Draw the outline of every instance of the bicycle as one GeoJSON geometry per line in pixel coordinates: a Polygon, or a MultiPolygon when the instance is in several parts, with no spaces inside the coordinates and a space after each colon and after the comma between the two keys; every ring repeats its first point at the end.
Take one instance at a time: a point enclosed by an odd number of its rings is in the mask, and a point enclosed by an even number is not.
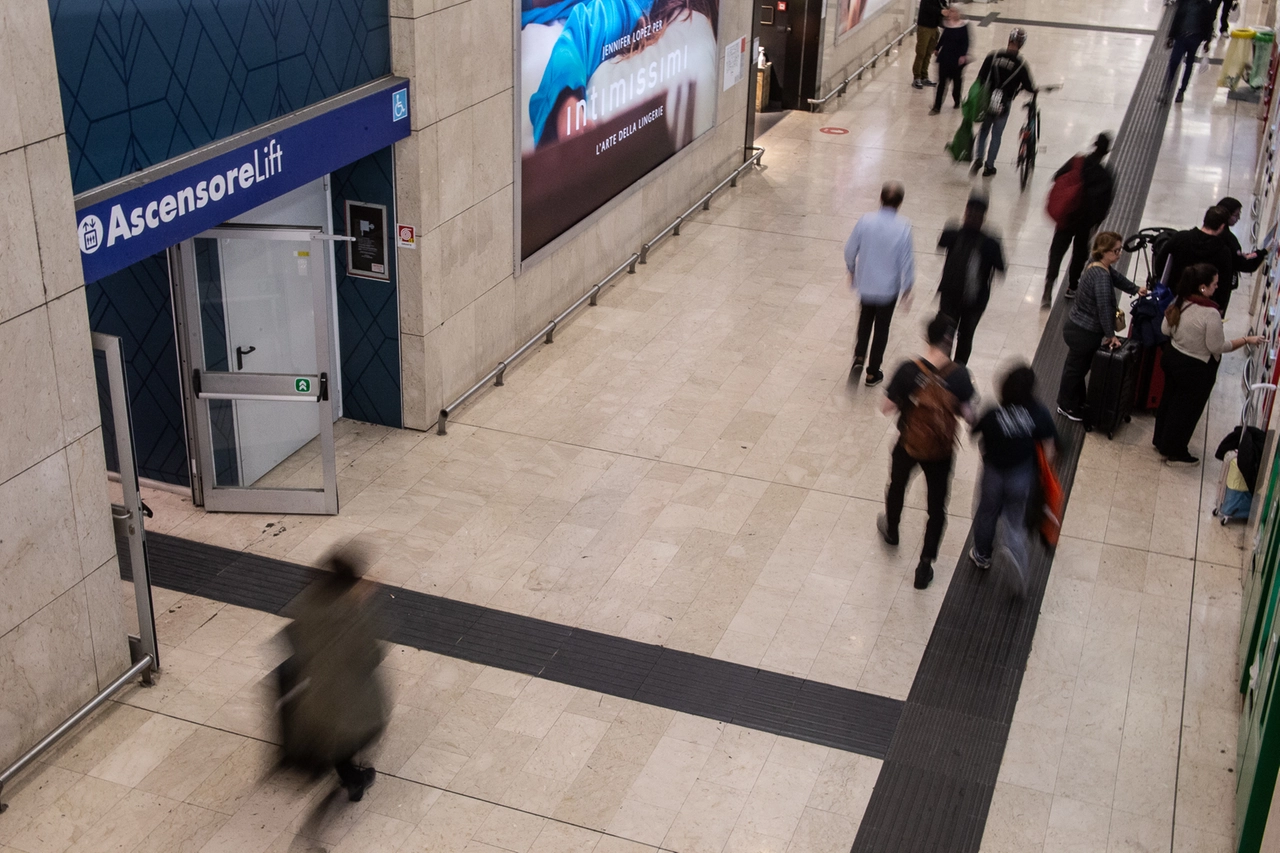
{"type": "Polygon", "coordinates": [[[1026,124],[1021,128],[1017,163],[1020,179],[1020,190],[1025,191],[1029,182],[1031,173],[1034,169],[1040,132],[1041,118],[1038,106],[1038,93],[1043,92],[1048,93],[1059,89],[1061,85],[1047,85],[1033,91],[1029,100],[1024,107],[1028,115],[1026,124]]]}

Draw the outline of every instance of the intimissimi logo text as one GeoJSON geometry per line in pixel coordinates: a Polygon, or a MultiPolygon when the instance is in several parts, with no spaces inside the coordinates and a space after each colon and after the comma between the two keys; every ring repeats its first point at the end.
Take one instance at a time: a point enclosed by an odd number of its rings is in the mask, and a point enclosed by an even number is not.
{"type": "Polygon", "coordinates": [[[166,195],[126,211],[120,203],[111,208],[106,227],[97,215],[90,214],[81,219],[78,228],[80,250],[86,254],[92,254],[102,246],[112,247],[119,241],[139,236],[148,229],[155,229],[182,216],[233,195],[239,189],[246,190],[253,185],[269,179],[283,171],[283,149],[274,138],[253,151],[252,160],[166,195]]]}

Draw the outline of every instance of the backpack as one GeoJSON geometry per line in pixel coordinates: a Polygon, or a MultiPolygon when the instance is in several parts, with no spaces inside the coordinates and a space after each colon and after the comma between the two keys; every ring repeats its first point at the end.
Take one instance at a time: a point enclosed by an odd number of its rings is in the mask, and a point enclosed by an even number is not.
{"type": "Polygon", "coordinates": [[[958,366],[953,363],[944,371],[936,372],[921,359],[917,363],[925,382],[912,397],[913,407],[904,419],[901,435],[902,446],[909,456],[918,461],[939,461],[952,456],[957,439],[956,397],[946,386],[945,381],[958,366]]]}
{"type": "Polygon", "coordinates": [[[1046,203],[1046,210],[1051,219],[1060,227],[1064,226],[1072,214],[1079,210],[1084,194],[1084,158],[1078,155],[1069,160],[1069,168],[1053,181],[1046,203]]]}

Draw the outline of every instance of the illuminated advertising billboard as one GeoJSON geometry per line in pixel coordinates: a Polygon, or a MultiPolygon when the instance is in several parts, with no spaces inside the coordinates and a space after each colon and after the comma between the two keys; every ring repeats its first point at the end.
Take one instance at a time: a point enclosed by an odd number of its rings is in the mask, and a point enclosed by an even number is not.
{"type": "Polygon", "coordinates": [[[893,0],[838,0],[837,6],[836,39],[840,38],[844,34],[856,28],[889,4],[893,0]]]}
{"type": "Polygon", "coordinates": [[[714,126],[716,106],[718,0],[522,0],[521,43],[521,258],[530,256],[714,126]]]}

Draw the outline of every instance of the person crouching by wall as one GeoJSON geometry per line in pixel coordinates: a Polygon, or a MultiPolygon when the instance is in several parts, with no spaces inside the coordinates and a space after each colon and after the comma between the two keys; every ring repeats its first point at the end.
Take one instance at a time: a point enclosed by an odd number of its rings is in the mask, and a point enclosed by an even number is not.
{"type": "Polygon", "coordinates": [[[281,698],[278,704],[285,765],[318,773],[332,766],[353,803],[360,800],[376,776],[374,768],[356,765],[355,758],[381,735],[388,723],[390,702],[378,668],[384,653],[376,636],[374,612],[367,600],[370,588],[359,580],[360,571],[354,557],[339,554],[329,558],[326,574],[301,595],[295,620],[284,631],[293,654],[277,669],[281,698]]]}
{"type": "Polygon", "coordinates": [[[1263,342],[1262,336],[1250,335],[1228,341],[1224,336],[1218,303],[1212,299],[1219,284],[1217,269],[1208,264],[1194,264],[1184,271],[1178,285],[1176,298],[1166,311],[1161,330],[1170,337],[1170,344],[1164,351],[1162,361],[1165,377],[1165,389],[1156,417],[1153,444],[1169,463],[1197,464],[1200,460],[1189,452],[1188,445],[1213,389],[1222,354],[1250,344],[1257,345],[1263,342]]]}

